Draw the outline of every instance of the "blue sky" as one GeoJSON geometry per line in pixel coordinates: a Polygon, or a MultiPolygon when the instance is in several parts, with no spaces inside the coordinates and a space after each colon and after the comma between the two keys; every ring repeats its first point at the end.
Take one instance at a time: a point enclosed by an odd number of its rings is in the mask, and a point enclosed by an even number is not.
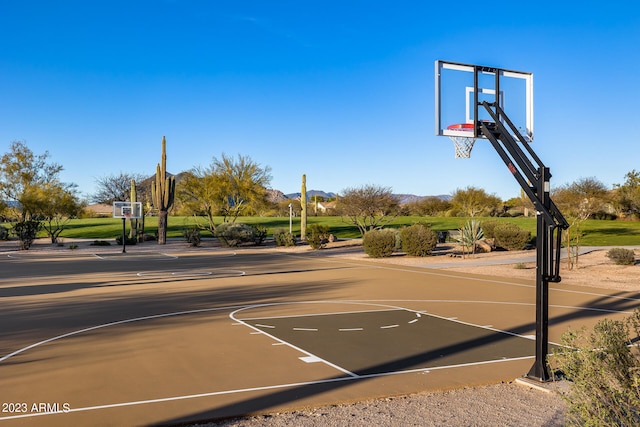
{"type": "Polygon", "coordinates": [[[95,179],[120,172],[153,174],[159,160],[162,135],[167,136],[167,169],[175,173],[206,164],[223,153],[247,155],[272,171],[272,187],[287,193],[299,191],[302,173],[307,174],[307,188],[336,192],[367,183],[391,187],[394,192],[422,195],[450,194],[458,188],[475,186],[506,199],[520,195],[519,187],[487,140],[477,142],[470,159],[454,159],[453,145],[447,138],[434,136],[434,61],[438,59],[534,72],[535,132],[534,149],[553,173],[552,187],[593,176],[608,186],[624,182],[624,174],[640,167],[639,139],[633,130],[638,118],[640,67],[640,6],[637,1],[581,2],[539,1],[535,2],[317,1],[110,0],[74,1],[0,0],[0,154],[7,152],[12,141],[23,140],[36,155],[48,150],[53,161],[63,165],[62,181],[76,183],[83,195],[95,192],[95,179]]]}

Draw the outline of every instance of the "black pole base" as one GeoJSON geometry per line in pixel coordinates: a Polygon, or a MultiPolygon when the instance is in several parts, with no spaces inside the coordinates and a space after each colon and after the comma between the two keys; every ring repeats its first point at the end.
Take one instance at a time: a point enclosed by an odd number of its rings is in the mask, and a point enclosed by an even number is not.
{"type": "Polygon", "coordinates": [[[553,378],[549,371],[549,367],[546,363],[536,360],[530,370],[525,376],[526,378],[540,382],[548,382],[553,381],[553,378]]]}

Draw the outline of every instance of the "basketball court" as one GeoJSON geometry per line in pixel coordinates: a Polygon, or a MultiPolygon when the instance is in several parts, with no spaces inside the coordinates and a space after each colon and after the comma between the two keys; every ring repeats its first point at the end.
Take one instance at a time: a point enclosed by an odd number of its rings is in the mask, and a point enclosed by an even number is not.
{"type": "MultiPolygon", "coordinates": [[[[321,256],[316,252],[291,253],[268,249],[217,250],[205,248],[163,252],[152,245],[131,246],[125,255],[113,247],[80,252],[45,251],[5,252],[0,259],[4,278],[0,282],[3,309],[0,315],[0,387],[3,407],[0,416],[1,425],[129,425],[171,424],[328,404],[512,380],[525,374],[535,359],[535,283],[462,274],[321,256]]],[[[631,295],[607,296],[606,292],[557,284],[551,288],[550,333],[553,342],[568,328],[591,324],[604,317],[623,317],[639,304],[631,295]]]]}
{"type": "MultiPolygon", "coordinates": [[[[468,275],[321,256],[322,251],[293,253],[275,250],[196,250],[171,252],[137,247],[69,254],[42,252],[9,253],[0,259],[2,267],[0,329],[0,388],[3,394],[0,421],[8,425],[170,425],[435,390],[514,380],[523,376],[544,382],[551,378],[546,356],[566,329],[590,326],[604,317],[622,318],[639,305],[634,295],[567,286],[559,283],[561,231],[569,226],[550,197],[550,172],[529,145],[533,140],[533,77],[532,73],[437,60],[435,64],[435,134],[453,140],[456,157],[468,158],[477,139],[490,142],[537,211],[536,282],[468,275]]],[[[126,220],[142,216],[140,203],[116,202],[112,217],[122,219],[124,240],[126,220]]]]}

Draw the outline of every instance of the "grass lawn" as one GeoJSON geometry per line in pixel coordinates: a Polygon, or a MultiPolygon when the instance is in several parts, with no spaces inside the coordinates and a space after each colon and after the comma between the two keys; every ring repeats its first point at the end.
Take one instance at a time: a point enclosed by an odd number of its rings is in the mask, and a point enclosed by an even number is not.
{"type": "MultiPolygon", "coordinates": [[[[588,220],[581,225],[582,233],[580,244],[584,246],[615,246],[640,245],[640,222],[626,221],[588,220]]],[[[66,226],[61,238],[111,239],[122,234],[122,220],[110,218],[72,219],[66,226]]],[[[434,231],[447,230],[452,230],[461,228],[469,218],[452,217],[434,217],[402,216],[395,219],[388,227],[397,228],[419,222],[429,224],[434,231]]],[[[344,221],[341,217],[324,216],[316,217],[308,217],[308,224],[323,224],[329,226],[331,233],[340,238],[351,238],[360,237],[359,231],[354,225],[344,221]]],[[[289,217],[240,217],[237,222],[266,226],[269,236],[273,236],[273,231],[278,228],[289,230],[289,217]]],[[[167,235],[170,238],[181,238],[184,229],[191,227],[195,224],[196,219],[192,217],[185,217],[169,216],[168,221],[169,227],[167,235]]],[[[536,218],[519,218],[477,218],[481,221],[490,220],[514,223],[535,235],[536,231],[536,218]]],[[[147,217],[145,221],[145,233],[153,235],[157,230],[157,217],[147,217]]],[[[300,218],[293,218],[292,229],[296,235],[300,235],[300,218]]],[[[223,221],[221,217],[216,219],[217,225],[223,221]]],[[[130,226],[127,221],[126,228],[128,233],[130,226]]],[[[203,237],[209,237],[207,233],[203,233],[203,237]]],[[[46,237],[42,232],[39,236],[46,237]]]]}

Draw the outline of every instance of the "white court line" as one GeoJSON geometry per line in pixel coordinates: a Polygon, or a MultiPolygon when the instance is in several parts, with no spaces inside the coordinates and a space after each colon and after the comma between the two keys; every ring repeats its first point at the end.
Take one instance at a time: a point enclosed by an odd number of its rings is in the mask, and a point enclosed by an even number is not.
{"type": "Polygon", "coordinates": [[[92,406],[77,408],[72,408],[68,413],[33,413],[17,415],[5,417],[0,417],[0,421],[50,415],[61,415],[70,413],[90,411],[142,405],[192,399],[217,396],[269,390],[275,390],[289,388],[310,386],[381,377],[395,375],[401,375],[419,372],[427,373],[431,371],[450,369],[516,361],[522,360],[533,359],[534,355],[515,358],[485,361],[435,367],[389,372],[384,373],[342,377],[321,380],[282,384],[249,388],[228,390],[170,397],[117,403],[92,406]]]}
{"type": "MultiPolygon", "coordinates": [[[[252,306],[247,306],[236,310],[229,314],[230,318],[237,322],[242,322],[247,327],[263,334],[269,337],[275,341],[280,342],[310,357],[317,357],[317,356],[305,350],[266,332],[236,317],[236,314],[246,309],[257,308],[268,306],[279,305],[281,304],[260,304],[252,306]]],[[[358,377],[358,375],[326,360],[319,358],[323,363],[351,377],[358,377]]],[[[311,329],[307,329],[307,331],[312,331],[311,329]]],[[[306,329],[300,328],[298,328],[304,330],[306,329]]]]}
{"type": "Polygon", "coordinates": [[[166,253],[158,252],[136,252],[138,253],[120,254],[122,253],[104,254],[91,254],[95,257],[101,260],[112,261],[110,260],[120,261],[118,260],[127,261],[137,261],[137,258],[151,257],[149,256],[152,255],[156,257],[161,256],[166,257],[172,259],[178,259],[178,256],[172,255],[166,253]]]}
{"type": "MultiPolygon", "coordinates": [[[[242,321],[250,321],[258,319],[262,320],[283,319],[292,318],[326,316],[340,315],[345,314],[356,314],[369,313],[386,312],[397,311],[397,308],[390,308],[388,309],[362,310],[332,312],[312,313],[301,314],[263,317],[243,318],[242,321]]],[[[362,305],[362,302],[340,301],[302,301],[298,303],[281,303],[284,304],[317,304],[315,303],[349,304],[362,305]]]]}
{"type": "MultiPolygon", "coordinates": [[[[327,301],[326,301],[265,304],[248,306],[244,305],[240,306],[232,306],[216,308],[201,309],[147,316],[102,324],[56,336],[33,344],[15,351],[0,358],[0,363],[16,355],[44,344],[86,332],[117,325],[153,319],[221,310],[240,309],[235,312],[247,309],[274,305],[293,304],[316,303],[337,303],[341,302],[348,303],[385,306],[378,303],[384,301],[397,303],[402,302],[452,303],[479,304],[514,305],[531,306],[535,306],[535,303],[501,302],[492,301],[446,300],[381,300],[327,301]]],[[[601,313],[614,313],[631,314],[631,311],[626,311],[585,307],[558,305],[550,305],[550,308],[561,308],[575,310],[600,312],[601,313]]],[[[247,326],[253,329],[257,329],[241,320],[233,318],[235,321],[233,326],[247,326]]],[[[446,320],[457,321],[457,318],[448,318],[437,316],[433,316],[446,320]]],[[[286,345],[291,345],[268,334],[265,334],[286,345]]],[[[423,311],[415,311],[416,314],[432,315],[423,311]]],[[[414,311],[406,308],[396,307],[396,309],[408,311],[414,311]]],[[[529,339],[531,337],[523,334],[521,337],[529,339]]],[[[469,324],[469,325],[478,327],[477,325],[469,324]]],[[[389,308],[394,306],[385,305],[389,308]]],[[[261,333],[265,332],[257,330],[261,333]]]]}
{"type": "Polygon", "coordinates": [[[63,334],[38,342],[13,352],[0,358],[0,363],[16,355],[44,344],[72,336],[91,331],[113,326],[135,322],[160,318],[191,314],[223,310],[227,310],[245,306],[232,306],[230,307],[200,309],[185,311],[146,316],[118,321],[112,322],[78,330],[63,334]]]}
{"type": "Polygon", "coordinates": [[[144,271],[136,273],[137,277],[155,278],[157,277],[162,278],[170,276],[171,277],[205,276],[212,276],[215,278],[221,276],[227,276],[238,277],[247,275],[245,271],[237,270],[214,270],[208,271],[194,271],[190,270],[180,271],[144,271]]]}
{"type": "MultiPolygon", "coordinates": [[[[187,395],[93,406],[71,409],[70,412],[79,412],[173,401],[265,390],[270,390],[330,383],[420,372],[426,373],[431,371],[448,369],[529,359],[533,359],[534,355],[522,357],[443,366],[365,375],[359,375],[351,373],[323,360],[327,364],[348,374],[348,376],[324,380],[276,385],[187,395]]],[[[232,315],[243,310],[270,305],[282,305],[281,304],[266,304],[254,306],[235,306],[194,310],[141,317],[99,325],[57,336],[31,345],[0,358],[1,363],[13,356],[43,344],[78,334],[111,326],[152,319],[205,312],[233,309],[238,309],[229,316],[235,320],[235,325],[243,325],[255,330],[252,326],[233,317],[232,315]]],[[[520,305],[533,306],[533,303],[524,303],[485,301],[451,300],[383,300],[388,302],[419,302],[472,303],[508,305],[520,305]]],[[[562,306],[551,305],[551,307],[557,307],[580,310],[615,313],[627,313],[629,312],[584,307],[562,306]]],[[[60,413],[33,413],[4,417],[0,417],[0,420],[5,420],[57,414],[60,413]]],[[[272,345],[286,345],[300,351],[309,356],[313,355],[262,331],[258,331],[278,341],[272,345]]],[[[349,303],[357,303],[374,305],[374,301],[349,301],[349,303]]],[[[509,334],[532,340],[535,336],[509,334]]],[[[432,315],[416,311],[416,316],[421,314],[432,315]]],[[[446,320],[451,320],[440,316],[433,316],[446,320]]],[[[473,326],[478,326],[462,322],[458,322],[473,326]]],[[[402,310],[413,311],[402,307],[402,310]]],[[[336,301],[321,301],[327,303],[336,301]]],[[[375,300],[375,302],[381,302],[382,300],[375,300]]],[[[506,333],[506,331],[497,331],[506,333]]]]}

